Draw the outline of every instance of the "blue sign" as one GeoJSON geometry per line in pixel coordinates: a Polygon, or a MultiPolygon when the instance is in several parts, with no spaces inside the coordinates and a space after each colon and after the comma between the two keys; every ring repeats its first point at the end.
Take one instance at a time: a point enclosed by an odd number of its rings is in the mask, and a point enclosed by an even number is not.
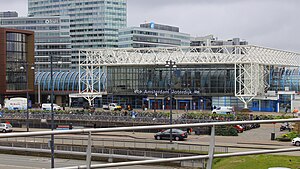
{"type": "Polygon", "coordinates": [[[132,110],[131,115],[133,119],[136,118],[137,114],[137,113],[133,111],[132,110]]]}
{"type": "Polygon", "coordinates": [[[154,24],[155,26],[154,22],[150,22],[150,28],[153,29],[154,29],[154,24]]]}

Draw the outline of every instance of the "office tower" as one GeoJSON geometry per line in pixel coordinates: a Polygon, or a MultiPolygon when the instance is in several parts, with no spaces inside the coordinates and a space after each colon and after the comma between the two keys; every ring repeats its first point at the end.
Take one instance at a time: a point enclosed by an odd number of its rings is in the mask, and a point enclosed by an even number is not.
{"type": "Polygon", "coordinates": [[[93,48],[109,48],[118,47],[118,29],[126,27],[127,19],[127,0],[50,0],[52,1],[44,0],[28,0],[28,11],[30,16],[70,16],[70,29],[72,52],[72,67],[77,69],[78,61],[78,52],[80,49],[93,48]]]}
{"type": "Polygon", "coordinates": [[[126,48],[131,47],[135,48],[154,47],[164,47],[185,46],[189,46],[190,44],[190,35],[188,34],[179,32],[179,28],[177,27],[166,25],[158,24],[151,22],[149,23],[140,24],[140,27],[132,27],[124,28],[119,31],[119,47],[122,48],[126,48]]]}
{"type": "Polygon", "coordinates": [[[35,42],[35,62],[36,72],[50,70],[50,56],[55,57],[53,64],[54,69],[65,70],[69,70],[71,63],[71,49],[70,26],[70,20],[68,16],[50,16],[48,17],[18,17],[0,18],[0,26],[2,27],[13,28],[23,30],[30,30],[35,32],[34,36],[35,42]]]}

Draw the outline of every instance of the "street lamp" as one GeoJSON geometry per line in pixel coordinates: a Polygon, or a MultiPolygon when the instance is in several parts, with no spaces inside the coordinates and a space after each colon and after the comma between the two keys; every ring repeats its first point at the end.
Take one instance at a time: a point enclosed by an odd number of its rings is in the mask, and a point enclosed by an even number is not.
{"type": "Polygon", "coordinates": [[[157,104],[156,106],[157,102],[156,100],[157,94],[155,91],[154,98],[154,113],[156,113],[156,108],[157,104]]]}
{"type": "MultiPolygon", "coordinates": [[[[53,57],[51,54],[50,59],[50,72],[51,76],[50,74],[51,91],[51,129],[53,132],[54,128],[54,118],[53,105],[54,91],[53,74],[53,57]]],[[[51,139],[50,143],[51,149],[51,168],[54,168],[54,134],[51,134],[51,139]]],[[[62,61],[58,61],[55,63],[59,64],[62,64],[62,61]]]]}
{"type": "MultiPolygon", "coordinates": [[[[51,91],[51,99],[50,97],[51,101],[51,129],[53,132],[54,128],[54,120],[53,103],[54,92],[53,77],[53,57],[51,54],[50,59],[50,71],[51,77],[50,75],[51,91]]],[[[51,134],[51,168],[54,168],[54,134],[51,134]]]]}
{"type": "MultiPolygon", "coordinates": [[[[29,109],[28,111],[29,107],[28,103],[29,101],[29,87],[28,78],[29,80],[28,75],[28,73],[29,69],[28,71],[29,64],[27,63],[25,63],[24,66],[21,66],[20,69],[25,71],[26,73],[26,110],[27,108],[26,117],[26,124],[27,132],[29,132],[29,109]]],[[[31,70],[35,70],[34,69],[33,65],[30,66],[31,70]]]]}
{"type": "MultiPolygon", "coordinates": [[[[176,62],[171,60],[168,61],[167,60],[165,66],[170,68],[169,72],[170,71],[169,87],[169,92],[170,100],[169,104],[170,102],[170,120],[169,122],[171,126],[172,124],[172,106],[173,104],[172,99],[173,101],[172,92],[172,71],[174,66],[174,68],[177,67],[176,64],[176,62]]],[[[172,128],[170,128],[170,142],[172,142],[172,128]]]]}

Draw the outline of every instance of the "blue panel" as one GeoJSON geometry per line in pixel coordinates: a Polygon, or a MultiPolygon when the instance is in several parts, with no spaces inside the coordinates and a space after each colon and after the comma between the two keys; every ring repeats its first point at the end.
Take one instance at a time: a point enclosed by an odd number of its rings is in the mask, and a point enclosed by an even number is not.
{"type": "Polygon", "coordinates": [[[62,77],[65,73],[66,72],[60,72],[60,74],[59,72],[60,76],[58,76],[57,85],[57,90],[59,91],[60,90],[59,86],[60,88],[60,84],[62,77]]]}
{"type": "Polygon", "coordinates": [[[43,90],[45,90],[45,87],[48,86],[47,89],[49,92],[50,81],[50,77],[49,79],[50,75],[50,72],[47,72],[45,77],[44,80],[43,84],[44,82],[43,90]],[[48,84],[48,85],[47,86],[47,84],[48,84]]]}
{"type": "Polygon", "coordinates": [[[72,83],[72,89],[70,90],[75,91],[75,88],[74,90],[75,86],[75,83],[77,78],[79,74],[79,72],[76,72],[76,74],[72,83]]]}
{"type": "Polygon", "coordinates": [[[42,72],[38,72],[36,73],[35,74],[35,82],[34,82],[36,86],[38,84],[39,80],[39,78],[42,74],[42,72]]]}
{"type": "Polygon", "coordinates": [[[72,72],[69,77],[67,83],[68,81],[67,90],[68,91],[70,91],[70,83],[72,79],[72,76],[78,72],[72,72]]]}
{"type": "Polygon", "coordinates": [[[53,84],[53,88],[54,90],[58,88],[55,86],[57,80],[56,80],[58,76],[61,72],[54,72],[53,84]]]}
{"type": "Polygon", "coordinates": [[[63,92],[64,90],[65,92],[65,88],[66,80],[67,76],[70,75],[70,72],[65,72],[64,75],[66,75],[62,77],[62,88],[61,86],[63,92]]]}

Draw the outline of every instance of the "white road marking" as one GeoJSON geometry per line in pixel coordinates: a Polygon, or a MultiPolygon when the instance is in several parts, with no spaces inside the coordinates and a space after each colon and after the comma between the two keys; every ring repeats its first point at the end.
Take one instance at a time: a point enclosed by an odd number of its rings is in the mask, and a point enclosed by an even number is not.
{"type": "MultiPolygon", "coordinates": [[[[25,169],[23,168],[34,169],[41,169],[41,168],[31,167],[22,166],[10,165],[0,164],[0,166],[6,167],[11,167],[25,169]]],[[[44,168],[42,168],[42,169],[46,169],[44,168]]],[[[2,168],[3,167],[1,167],[1,168],[2,168]]]]}

